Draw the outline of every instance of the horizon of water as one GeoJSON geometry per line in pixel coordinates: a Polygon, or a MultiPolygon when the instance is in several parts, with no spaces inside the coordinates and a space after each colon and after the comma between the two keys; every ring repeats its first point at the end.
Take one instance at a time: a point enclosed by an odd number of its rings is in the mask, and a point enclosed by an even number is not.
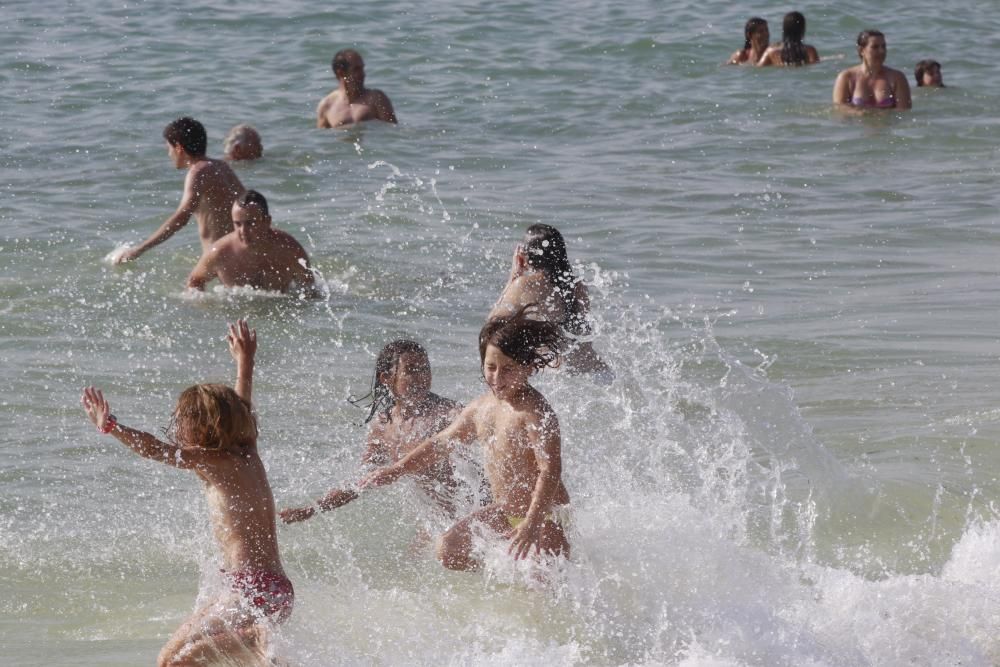
{"type": "Polygon", "coordinates": [[[97,7],[43,2],[6,6],[0,77],[8,92],[1,133],[0,360],[6,380],[0,394],[0,578],[9,592],[0,605],[0,657],[5,665],[148,664],[203,593],[219,585],[204,501],[194,477],[141,459],[89,427],[78,402],[83,385],[102,386],[123,423],[158,433],[182,388],[199,381],[233,381],[224,324],[245,315],[260,334],[255,400],[261,424],[260,448],[279,507],[305,502],[359,475],[364,416],[345,400],[366,390],[380,345],[401,334],[421,340],[430,352],[436,392],[466,402],[482,391],[475,334],[505,281],[513,248],[528,225],[543,221],[562,229],[578,272],[590,285],[598,349],[618,373],[611,388],[548,370],[536,381],[561,418],[565,483],[573,499],[573,558],[539,574],[504,559],[502,545],[485,542],[483,573],[448,573],[433,560],[425,538],[448,523],[405,482],[300,525],[279,528],[282,556],[297,593],[295,614],[276,636],[277,651],[293,664],[660,665],[987,665],[1000,663],[1000,482],[997,333],[996,125],[1000,64],[969,56],[969,44],[996,47],[1000,20],[953,3],[823,4],[799,5],[824,62],[804,70],[720,66],[741,44],[745,18],[764,15],[776,39],[786,6],[771,1],[750,9],[725,3],[547,3],[373,4],[332,9],[317,3],[204,3],[195,11],[160,2],[97,7]],[[183,178],[166,160],[161,128],[183,114],[205,123],[213,156],[230,126],[249,121],[263,134],[265,159],[235,167],[242,181],[267,195],[275,223],[301,240],[330,292],[318,302],[220,288],[195,298],[181,289],[200,248],[192,227],[125,268],[102,259],[118,245],[147,237],[177,205],[183,178]],[[846,117],[830,107],[836,71],[855,63],[854,36],[871,25],[887,33],[889,64],[909,74],[922,57],[942,61],[946,90],[914,89],[913,112],[846,117]],[[401,124],[313,130],[315,103],[333,87],[329,58],[347,45],[363,52],[369,84],[390,94],[401,124]]]}

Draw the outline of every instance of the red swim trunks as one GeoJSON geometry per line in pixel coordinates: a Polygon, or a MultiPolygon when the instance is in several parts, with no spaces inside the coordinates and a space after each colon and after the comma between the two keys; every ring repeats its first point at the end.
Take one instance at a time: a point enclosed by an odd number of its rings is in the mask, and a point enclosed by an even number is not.
{"type": "Polygon", "coordinates": [[[294,602],[294,592],[292,584],[285,575],[266,570],[244,569],[226,574],[234,588],[253,609],[275,623],[282,623],[290,617],[294,602]]]}

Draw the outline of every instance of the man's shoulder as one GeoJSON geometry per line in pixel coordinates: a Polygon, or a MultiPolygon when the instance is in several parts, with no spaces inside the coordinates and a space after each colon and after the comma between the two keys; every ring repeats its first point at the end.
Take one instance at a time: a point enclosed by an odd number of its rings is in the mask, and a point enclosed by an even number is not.
{"type": "Polygon", "coordinates": [[[317,110],[324,110],[336,102],[344,93],[338,88],[323,96],[317,106],[317,110]]]}

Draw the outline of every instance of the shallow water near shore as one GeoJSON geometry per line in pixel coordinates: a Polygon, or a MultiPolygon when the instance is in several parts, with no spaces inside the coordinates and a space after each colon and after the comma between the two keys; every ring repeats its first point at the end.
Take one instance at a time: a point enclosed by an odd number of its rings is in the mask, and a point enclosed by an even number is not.
{"type": "MultiPolygon", "coordinates": [[[[865,3],[799,5],[824,64],[792,71],[719,66],[739,45],[747,10],[720,2],[615,5],[553,3],[433,4],[378,3],[344,9],[313,3],[204,4],[196,11],[161,2],[103,7],[21,2],[6,8],[0,77],[9,95],[1,110],[0,361],[0,485],[0,652],[4,665],[148,665],[218,572],[201,489],[193,476],[140,459],[90,427],[78,403],[84,385],[102,387],[123,423],[158,433],[184,386],[233,379],[224,323],[247,316],[261,337],[255,395],[261,426],[260,447],[279,506],[303,503],[359,475],[364,415],[345,400],[366,390],[380,345],[404,334],[430,350],[435,392],[467,402],[481,392],[475,334],[506,279],[512,249],[528,224],[545,221],[561,229],[593,299],[595,346],[618,373],[610,388],[548,370],[536,382],[558,412],[563,436],[564,478],[573,502],[573,558],[539,570],[506,560],[502,544],[483,542],[484,572],[447,573],[434,561],[428,539],[448,523],[409,483],[374,492],[339,510],[279,531],[283,560],[297,590],[296,611],[275,637],[276,651],[295,665],[988,665],[1000,663],[1000,419],[995,386],[1000,367],[995,108],[1000,64],[970,57],[968,44],[995,46],[1000,20],[989,14],[960,22],[958,4],[892,1],[873,16],[865,3]],[[167,121],[188,113],[205,123],[213,156],[230,126],[249,121],[263,134],[265,159],[236,168],[242,181],[267,195],[276,224],[302,241],[329,290],[318,302],[221,288],[193,298],[181,289],[200,248],[192,227],[126,268],[107,264],[108,252],[146,237],[177,205],[184,176],[168,162],[160,133],[167,121]],[[909,73],[917,60],[931,56],[943,63],[945,90],[914,89],[914,111],[844,118],[829,105],[835,72],[855,62],[853,37],[871,24],[887,33],[890,65],[909,73]],[[346,45],[365,55],[369,85],[389,93],[401,122],[335,132],[312,129],[315,104],[332,86],[329,58],[346,45]]],[[[776,38],[786,5],[757,5],[776,38]]]]}

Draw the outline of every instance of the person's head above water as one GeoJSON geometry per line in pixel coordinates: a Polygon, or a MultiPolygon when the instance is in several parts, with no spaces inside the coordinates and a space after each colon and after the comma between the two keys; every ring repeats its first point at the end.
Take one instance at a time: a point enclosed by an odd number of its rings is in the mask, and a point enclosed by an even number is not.
{"type": "Polygon", "coordinates": [[[250,405],[231,388],[221,384],[197,384],[181,392],[168,429],[169,436],[180,446],[221,451],[243,451],[254,446],[258,433],[257,424],[250,405]]]}
{"type": "Polygon", "coordinates": [[[235,161],[257,159],[262,157],[263,149],[260,135],[255,128],[247,124],[241,124],[232,128],[224,140],[224,158],[235,161]]]}
{"type": "Polygon", "coordinates": [[[232,205],[231,214],[235,231],[243,243],[251,243],[258,238],[257,234],[262,230],[270,227],[271,219],[266,198],[259,192],[255,190],[246,190],[232,205]]]}
{"type": "Polygon", "coordinates": [[[176,148],[180,146],[191,158],[197,158],[205,155],[207,148],[207,136],[204,126],[199,122],[190,117],[182,117],[171,122],[163,129],[163,137],[167,143],[176,148]]]}
{"type": "Polygon", "coordinates": [[[528,304],[512,315],[492,318],[485,323],[479,334],[479,349],[482,365],[486,364],[487,350],[489,346],[494,346],[507,357],[534,371],[546,367],[557,367],[559,360],[559,353],[567,341],[557,324],[533,317],[537,312],[537,304],[528,304]]]}
{"type": "Polygon", "coordinates": [[[344,49],[337,52],[332,59],[331,66],[334,74],[338,81],[342,81],[345,86],[352,87],[363,88],[365,79],[364,62],[360,53],[353,49],[344,49]]]}
{"type": "Polygon", "coordinates": [[[879,64],[883,64],[887,52],[885,35],[881,31],[873,29],[866,29],[859,33],[856,41],[858,54],[863,63],[867,64],[876,62],[879,64]]]}
{"type": "Polygon", "coordinates": [[[752,46],[758,46],[762,45],[766,47],[770,39],[768,24],[765,19],[758,17],[752,17],[746,22],[744,30],[745,38],[744,50],[750,50],[752,46]]]}
{"type": "Polygon", "coordinates": [[[535,224],[528,228],[522,241],[525,263],[529,268],[544,273],[554,288],[557,296],[562,301],[567,317],[564,325],[571,333],[582,334],[589,333],[589,327],[586,323],[584,314],[578,312],[575,289],[577,281],[569,260],[564,237],[555,227],[545,224],[535,224]]]}
{"type": "Polygon", "coordinates": [[[944,87],[941,70],[941,65],[937,61],[930,59],[926,59],[918,62],[915,67],[914,74],[917,87],[944,87]]]}
{"type": "Polygon", "coordinates": [[[793,64],[800,65],[806,63],[808,58],[803,41],[806,30],[806,20],[803,14],[797,11],[791,11],[784,16],[782,27],[782,48],[781,57],[784,64],[793,64]]]}
{"type": "Polygon", "coordinates": [[[358,399],[353,398],[349,399],[352,404],[368,408],[369,412],[365,420],[366,424],[378,414],[388,419],[392,408],[398,400],[417,402],[423,399],[429,393],[432,379],[429,358],[425,349],[417,342],[406,339],[396,339],[385,345],[376,358],[375,370],[371,388],[368,394],[358,399]]]}

